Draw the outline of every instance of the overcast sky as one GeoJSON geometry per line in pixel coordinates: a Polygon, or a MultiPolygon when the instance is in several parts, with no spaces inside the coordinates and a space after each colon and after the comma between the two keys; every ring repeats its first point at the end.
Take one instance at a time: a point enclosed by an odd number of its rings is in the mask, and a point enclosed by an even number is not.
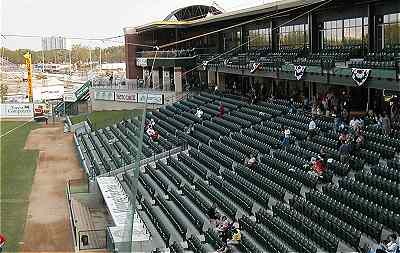
{"type": "MultiPolygon", "coordinates": [[[[78,37],[101,38],[121,35],[123,27],[140,25],[165,18],[170,12],[178,8],[198,3],[210,5],[213,0],[95,0],[0,0],[0,12],[1,20],[0,26],[2,34],[14,34],[47,36],[58,35],[70,37],[78,37]]],[[[40,39],[16,38],[7,37],[7,39],[2,38],[2,43],[9,49],[23,48],[40,49],[40,39]]],[[[227,11],[235,10],[274,1],[275,0],[217,0],[218,4],[227,11]]],[[[70,41],[70,43],[79,43],[94,46],[98,46],[99,42],[75,41],[70,41]]]]}

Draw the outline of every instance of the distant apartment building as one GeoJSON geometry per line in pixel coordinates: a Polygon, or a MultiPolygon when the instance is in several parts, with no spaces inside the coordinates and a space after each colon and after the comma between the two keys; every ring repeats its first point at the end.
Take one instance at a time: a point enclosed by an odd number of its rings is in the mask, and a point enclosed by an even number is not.
{"type": "Polygon", "coordinates": [[[59,49],[66,49],[66,39],[65,37],[57,36],[53,36],[49,37],[42,37],[42,50],[46,51],[50,50],[59,49]]]}

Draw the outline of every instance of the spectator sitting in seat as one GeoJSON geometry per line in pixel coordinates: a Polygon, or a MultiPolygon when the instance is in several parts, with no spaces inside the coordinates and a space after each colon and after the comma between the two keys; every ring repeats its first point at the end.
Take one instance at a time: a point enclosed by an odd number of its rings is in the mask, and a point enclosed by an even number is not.
{"type": "Polygon", "coordinates": [[[356,132],[355,149],[356,150],[358,150],[364,146],[365,140],[363,133],[361,130],[359,130],[356,132]]]}
{"type": "Polygon", "coordinates": [[[193,126],[191,127],[187,127],[186,129],[186,133],[192,136],[193,135],[194,127],[193,126]]]}
{"type": "Polygon", "coordinates": [[[372,248],[367,244],[363,244],[363,246],[359,246],[358,248],[358,252],[363,253],[372,253],[374,252],[372,248]]]}
{"type": "Polygon", "coordinates": [[[341,117],[342,115],[342,121],[346,123],[348,122],[349,113],[345,107],[342,111],[341,117]]]}
{"type": "Polygon", "coordinates": [[[217,231],[222,232],[228,229],[228,228],[230,224],[230,223],[226,216],[222,216],[217,227],[217,231]]]}
{"type": "Polygon", "coordinates": [[[323,163],[326,165],[327,160],[327,156],[328,156],[326,151],[324,147],[322,147],[320,151],[320,157],[323,163]]]}
{"type": "Polygon", "coordinates": [[[388,251],[386,250],[388,250],[387,246],[389,243],[389,241],[387,240],[381,240],[381,241],[377,247],[375,251],[375,253],[388,253],[388,251]]]}
{"type": "Polygon", "coordinates": [[[247,163],[247,167],[251,169],[253,169],[257,164],[257,160],[255,155],[251,155],[248,160],[247,163]]]}
{"type": "Polygon", "coordinates": [[[158,142],[159,138],[159,136],[158,132],[154,131],[153,135],[151,135],[151,138],[153,142],[158,142]]]}
{"type": "MultiPolygon", "coordinates": [[[[316,161],[316,158],[315,157],[311,157],[310,161],[308,163],[304,164],[303,163],[303,168],[304,170],[308,170],[310,173],[312,170],[312,168],[316,161]]],[[[288,170],[292,172],[295,170],[292,168],[291,168],[288,170]]]]}
{"type": "Polygon", "coordinates": [[[232,229],[233,223],[229,223],[228,226],[226,226],[224,230],[220,231],[220,236],[222,241],[224,245],[225,246],[223,246],[219,249],[216,251],[220,252],[224,252],[222,251],[226,250],[227,244],[227,242],[230,237],[230,230],[232,229]]]}
{"type": "Polygon", "coordinates": [[[149,121],[151,122],[149,123],[152,128],[155,126],[155,122],[153,118],[149,121]]]}
{"type": "Polygon", "coordinates": [[[351,153],[352,150],[351,145],[350,145],[348,140],[347,140],[343,142],[339,148],[340,161],[344,163],[348,163],[349,157],[351,153]]]}
{"type": "Polygon", "coordinates": [[[196,111],[195,115],[199,118],[201,119],[203,115],[203,111],[199,108],[197,108],[196,111]]]}
{"type": "Polygon", "coordinates": [[[232,232],[231,233],[231,239],[227,241],[227,244],[230,245],[238,245],[240,244],[241,236],[241,232],[239,228],[234,228],[232,232]]]}
{"type": "Polygon", "coordinates": [[[155,142],[158,141],[159,138],[159,134],[150,126],[149,126],[146,132],[147,132],[148,135],[152,140],[153,141],[155,142]]]}
{"type": "Polygon", "coordinates": [[[224,114],[224,106],[222,102],[220,102],[219,111],[218,117],[219,116],[221,118],[223,118],[224,114]]]}
{"type": "Polygon", "coordinates": [[[316,131],[316,124],[314,120],[315,120],[314,116],[309,123],[308,128],[308,137],[311,138],[315,135],[316,131]]]}
{"type": "Polygon", "coordinates": [[[337,114],[333,114],[332,116],[334,117],[335,133],[338,133],[341,125],[342,124],[340,116],[337,114]]]}
{"type": "Polygon", "coordinates": [[[283,133],[284,135],[282,140],[282,144],[286,149],[286,147],[289,143],[289,140],[291,133],[288,127],[284,127],[283,129],[284,129],[283,133]]]}
{"type": "Polygon", "coordinates": [[[367,121],[366,124],[375,124],[377,123],[375,114],[374,113],[372,110],[369,110],[368,113],[365,118],[365,121],[367,121]]]}
{"type": "Polygon", "coordinates": [[[155,134],[155,130],[149,125],[148,126],[146,132],[148,135],[150,137],[155,134]]]}
{"type": "Polygon", "coordinates": [[[354,117],[350,120],[349,125],[355,132],[357,126],[356,117],[354,117]]]}
{"type": "Polygon", "coordinates": [[[317,105],[315,104],[313,104],[311,108],[311,112],[312,116],[315,116],[317,113],[317,105]]]}
{"type": "Polygon", "coordinates": [[[294,113],[296,109],[294,105],[294,101],[292,97],[289,101],[289,113],[294,113]]]}
{"type": "Polygon", "coordinates": [[[325,173],[327,168],[321,157],[319,155],[319,157],[315,159],[315,161],[312,166],[312,172],[322,178],[324,173],[325,173]]]}
{"type": "Polygon", "coordinates": [[[220,218],[219,217],[217,209],[217,207],[216,203],[213,203],[212,205],[207,212],[208,217],[210,222],[210,224],[215,225],[216,219],[220,218]]]}
{"type": "Polygon", "coordinates": [[[378,114],[380,115],[375,117],[375,121],[377,122],[377,126],[380,128],[383,128],[383,118],[382,114],[378,114]]]}
{"type": "Polygon", "coordinates": [[[356,125],[358,129],[362,129],[364,127],[364,123],[363,119],[361,119],[358,115],[356,118],[356,125]]]}
{"type": "Polygon", "coordinates": [[[399,253],[400,251],[400,238],[398,238],[397,234],[394,234],[390,235],[388,239],[390,239],[390,240],[387,244],[387,252],[392,253],[399,253]]]}
{"type": "Polygon", "coordinates": [[[346,130],[344,128],[342,131],[341,129],[338,139],[337,148],[339,149],[340,147],[343,143],[344,142],[347,140],[348,140],[349,136],[346,130]]]}
{"type": "Polygon", "coordinates": [[[388,114],[385,114],[385,117],[383,119],[383,131],[385,135],[390,135],[391,130],[391,126],[390,117],[389,119],[388,114]]]}
{"type": "Polygon", "coordinates": [[[221,248],[216,251],[220,252],[224,252],[222,253],[230,252],[231,248],[229,246],[233,245],[237,245],[240,243],[241,237],[241,233],[239,228],[239,224],[236,222],[232,222],[228,228],[228,229],[223,232],[222,235],[222,240],[224,244],[221,248]]]}

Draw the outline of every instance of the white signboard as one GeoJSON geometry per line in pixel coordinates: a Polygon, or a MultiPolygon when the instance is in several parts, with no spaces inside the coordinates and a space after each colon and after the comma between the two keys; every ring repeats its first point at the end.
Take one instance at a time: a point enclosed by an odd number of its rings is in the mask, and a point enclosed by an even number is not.
{"type": "Polygon", "coordinates": [[[24,95],[13,95],[9,96],[6,96],[6,99],[7,103],[28,103],[29,101],[29,99],[24,95]]]}
{"type": "Polygon", "coordinates": [[[146,96],[148,96],[147,99],[147,103],[150,104],[162,104],[164,103],[163,94],[148,94],[138,93],[138,102],[141,103],[145,103],[146,100],[146,96]]]}
{"type": "Polygon", "coordinates": [[[100,100],[104,100],[113,101],[114,99],[114,92],[112,91],[106,91],[102,90],[104,91],[95,91],[95,99],[100,100]]]}
{"type": "Polygon", "coordinates": [[[147,58],[136,58],[136,66],[143,67],[147,67],[147,58]]]}
{"type": "Polygon", "coordinates": [[[115,92],[115,101],[128,102],[136,103],[137,101],[137,93],[133,93],[119,92],[115,92]]]}
{"type": "Polygon", "coordinates": [[[59,99],[63,98],[64,90],[64,86],[60,86],[56,85],[58,86],[49,86],[37,87],[33,89],[33,95],[34,101],[52,100],[59,99]]]}
{"type": "Polygon", "coordinates": [[[0,109],[1,107],[0,114],[1,118],[24,118],[33,117],[33,104],[31,103],[24,103],[20,104],[0,104],[0,109]]]}

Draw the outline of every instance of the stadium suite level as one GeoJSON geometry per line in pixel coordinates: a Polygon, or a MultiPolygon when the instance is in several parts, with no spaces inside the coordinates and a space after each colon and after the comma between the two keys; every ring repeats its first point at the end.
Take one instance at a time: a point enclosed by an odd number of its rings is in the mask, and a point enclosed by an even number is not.
{"type": "MultiPolygon", "coordinates": [[[[193,88],[193,84],[203,87],[217,85],[220,90],[235,89],[237,93],[246,94],[253,86],[260,97],[274,95],[278,97],[301,96],[313,97],[329,90],[339,92],[344,89],[354,97],[353,105],[355,109],[365,109],[366,103],[371,108],[379,111],[384,109],[384,101],[383,90],[400,91],[399,68],[400,38],[400,2],[395,0],[359,1],[334,0],[330,1],[309,1],[287,0],[236,11],[221,13],[215,10],[213,15],[199,15],[199,8],[189,7],[180,9],[172,13],[163,21],[157,21],[146,25],[124,28],[125,38],[127,73],[127,79],[146,79],[150,74],[155,53],[152,48],[133,45],[134,43],[147,45],[160,46],[188,39],[201,34],[210,33],[206,36],[161,48],[154,63],[152,76],[148,81],[152,87],[161,88],[166,91],[173,90],[179,93],[187,89],[186,84],[193,88]],[[352,75],[352,68],[371,69],[364,81],[357,83],[352,75]],[[300,80],[296,79],[294,66],[306,66],[300,80]],[[255,72],[251,72],[253,62],[261,62],[260,67],[255,72]],[[267,18],[253,22],[251,20],[267,16],[267,18]],[[217,59],[209,62],[214,56],[221,56],[217,59]],[[235,25],[231,29],[223,29],[235,25]]],[[[363,79],[365,73],[359,73],[363,79]]]]}

